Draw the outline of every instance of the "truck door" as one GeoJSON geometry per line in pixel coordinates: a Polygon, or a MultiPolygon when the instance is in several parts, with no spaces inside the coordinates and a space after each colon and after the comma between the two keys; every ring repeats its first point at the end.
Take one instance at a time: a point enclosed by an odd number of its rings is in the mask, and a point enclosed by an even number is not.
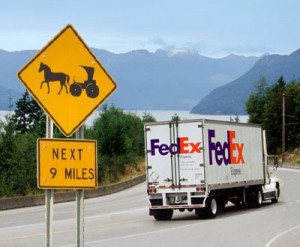
{"type": "Polygon", "coordinates": [[[191,186],[200,184],[204,183],[204,163],[203,144],[202,121],[198,121],[192,122],[181,122],[177,125],[174,125],[174,127],[178,141],[180,144],[180,151],[176,158],[178,160],[175,162],[178,167],[178,178],[177,183],[181,186],[191,186]]]}
{"type": "Polygon", "coordinates": [[[185,186],[200,184],[204,182],[204,172],[202,128],[202,121],[189,122],[168,122],[155,124],[145,125],[146,150],[147,168],[147,177],[149,185],[156,185],[162,187],[167,187],[178,188],[185,186]]]}

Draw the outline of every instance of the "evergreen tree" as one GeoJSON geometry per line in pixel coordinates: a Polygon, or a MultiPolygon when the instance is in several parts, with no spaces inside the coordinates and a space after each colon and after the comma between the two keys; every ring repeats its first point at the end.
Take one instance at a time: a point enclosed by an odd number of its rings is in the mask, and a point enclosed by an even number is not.
{"type": "Polygon", "coordinates": [[[254,123],[261,124],[262,122],[262,116],[264,111],[265,99],[267,87],[267,83],[265,78],[261,77],[259,81],[256,85],[255,88],[255,92],[251,93],[247,101],[246,102],[246,111],[248,112],[249,116],[249,122],[254,123]]]}
{"type": "Polygon", "coordinates": [[[154,122],[156,122],[156,120],[154,116],[153,116],[149,113],[144,112],[142,117],[142,121],[145,123],[154,122]]]}
{"type": "Polygon", "coordinates": [[[282,96],[285,90],[285,82],[282,75],[273,86],[268,87],[265,97],[265,103],[262,116],[262,127],[266,130],[268,147],[269,152],[274,154],[278,152],[277,148],[281,146],[282,140],[282,96]]]}
{"type": "Polygon", "coordinates": [[[300,144],[300,83],[295,81],[293,81],[287,85],[285,89],[284,95],[285,99],[285,110],[286,142],[286,146],[290,148],[290,149],[299,148],[300,144]]]}
{"type": "Polygon", "coordinates": [[[171,121],[180,121],[181,120],[180,116],[176,113],[171,117],[171,121]]]}
{"type": "Polygon", "coordinates": [[[16,132],[20,134],[24,134],[30,132],[35,132],[38,136],[42,136],[41,137],[45,135],[45,115],[43,111],[33,98],[31,97],[27,91],[25,91],[25,92],[20,99],[16,102],[16,106],[15,113],[12,117],[12,119],[15,124],[16,128],[16,132]]]}
{"type": "Polygon", "coordinates": [[[250,95],[246,103],[246,108],[249,115],[249,122],[261,124],[266,131],[268,148],[269,153],[276,153],[281,152],[282,139],[283,103],[283,97],[285,97],[285,142],[287,150],[297,148],[300,146],[300,81],[292,81],[287,84],[282,76],[272,85],[266,88],[266,84],[262,81],[258,86],[255,92],[250,95]]]}

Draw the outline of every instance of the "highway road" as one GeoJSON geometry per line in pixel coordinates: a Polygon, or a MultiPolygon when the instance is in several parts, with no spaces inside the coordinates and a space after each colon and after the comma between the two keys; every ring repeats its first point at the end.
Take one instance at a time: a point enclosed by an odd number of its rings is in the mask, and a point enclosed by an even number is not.
{"type": "MultiPolygon", "coordinates": [[[[117,247],[130,247],[134,246],[153,247],[167,246],[180,247],[185,246],[192,247],[196,246],[215,247],[219,246],[226,247],[242,246],[247,247],[300,247],[300,170],[280,169],[276,174],[282,182],[281,196],[277,204],[266,203],[259,209],[239,209],[234,206],[229,206],[218,214],[217,219],[205,220],[199,219],[193,212],[175,213],[171,221],[156,221],[148,215],[145,183],[141,184],[122,192],[102,197],[85,200],[85,246],[117,247]]],[[[11,247],[25,246],[36,247],[45,246],[45,206],[19,209],[0,211],[0,246],[11,247]]],[[[75,202],[55,204],[54,209],[53,246],[66,247],[76,246],[76,239],[75,202]]]]}

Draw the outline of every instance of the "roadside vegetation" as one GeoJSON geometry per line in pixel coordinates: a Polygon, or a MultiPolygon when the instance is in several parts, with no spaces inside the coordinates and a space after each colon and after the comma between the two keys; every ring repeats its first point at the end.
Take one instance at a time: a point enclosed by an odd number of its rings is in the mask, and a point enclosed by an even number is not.
{"type": "MultiPolygon", "coordinates": [[[[42,193],[37,187],[36,151],[37,139],[45,136],[45,115],[36,102],[25,92],[21,98],[17,101],[15,111],[6,117],[6,120],[0,123],[0,197],[7,197],[27,195],[42,193]]],[[[85,128],[85,139],[93,139],[97,140],[98,148],[98,176],[100,185],[105,185],[119,181],[125,178],[144,173],[144,135],[143,126],[144,122],[156,121],[151,115],[146,113],[141,118],[133,114],[127,113],[121,109],[111,106],[104,105],[101,112],[91,128],[85,128]]],[[[57,128],[54,128],[54,137],[59,138],[64,138],[57,128]]]]}
{"type": "Polygon", "coordinates": [[[283,118],[283,96],[285,100],[285,108],[284,106],[285,114],[285,150],[289,152],[286,156],[288,162],[300,162],[299,155],[297,155],[300,145],[300,81],[290,81],[287,84],[282,76],[272,85],[268,86],[265,78],[262,77],[257,84],[255,89],[246,102],[246,109],[249,115],[249,122],[254,123],[261,124],[266,131],[268,151],[271,154],[282,154],[282,140],[283,118]]]}

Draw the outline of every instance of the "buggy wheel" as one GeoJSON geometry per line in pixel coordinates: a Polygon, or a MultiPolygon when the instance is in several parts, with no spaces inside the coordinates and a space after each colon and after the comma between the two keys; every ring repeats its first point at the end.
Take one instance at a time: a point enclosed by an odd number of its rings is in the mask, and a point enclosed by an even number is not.
{"type": "Polygon", "coordinates": [[[87,96],[91,98],[96,98],[99,94],[99,87],[97,85],[93,84],[89,84],[86,89],[87,96]]]}
{"type": "Polygon", "coordinates": [[[73,96],[77,97],[81,95],[82,89],[80,85],[76,83],[74,83],[70,85],[70,91],[72,95],[73,96]]]}

